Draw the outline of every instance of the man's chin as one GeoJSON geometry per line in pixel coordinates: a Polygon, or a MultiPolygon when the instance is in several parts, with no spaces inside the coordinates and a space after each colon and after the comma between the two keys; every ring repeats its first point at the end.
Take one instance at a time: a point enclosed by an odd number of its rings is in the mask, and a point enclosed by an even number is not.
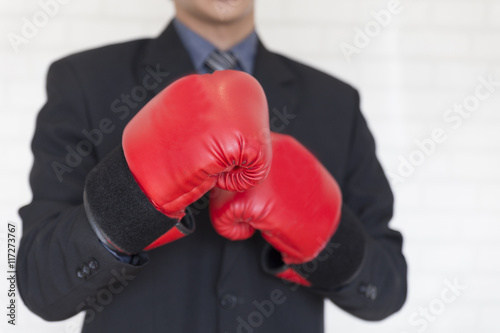
{"type": "Polygon", "coordinates": [[[245,5],[242,0],[215,0],[211,3],[213,4],[214,12],[213,18],[215,21],[228,23],[236,21],[247,13],[242,12],[241,6],[245,5]]]}

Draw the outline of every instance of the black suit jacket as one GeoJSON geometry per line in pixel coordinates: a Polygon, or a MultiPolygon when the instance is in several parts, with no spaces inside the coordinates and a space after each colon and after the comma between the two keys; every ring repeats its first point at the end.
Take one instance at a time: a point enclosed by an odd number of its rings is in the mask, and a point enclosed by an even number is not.
{"type": "Polygon", "coordinates": [[[148,100],[176,79],[194,71],[189,57],[173,27],[169,25],[158,38],[138,40],[79,53],[55,62],[50,68],[47,80],[48,101],[38,115],[33,143],[34,163],[30,178],[34,200],[19,211],[25,225],[18,260],[19,289],[23,300],[34,313],[49,321],[66,319],[83,310],[87,310],[84,332],[323,332],[323,301],[325,297],[355,316],[368,320],[380,320],[397,311],[406,298],[406,262],[401,252],[402,236],[387,226],[392,216],[393,196],[375,154],[374,141],[360,112],[358,93],[350,86],[324,73],[269,51],[259,42],[254,75],[263,87],[268,98],[272,130],[292,135],[314,153],[340,184],[344,199],[341,227],[351,232],[330,242],[331,256],[302,268],[314,285],[310,288],[300,287],[274,277],[262,270],[261,259],[264,242],[258,234],[246,241],[233,242],[220,237],[211,226],[207,211],[208,201],[204,198],[194,204],[196,231],[191,235],[142,255],[136,265],[121,263],[101,245],[89,225],[82,203],[82,196],[86,175],[115,147],[120,145],[123,128],[148,100]],[[350,253],[361,253],[360,260],[350,258],[350,253]]]}

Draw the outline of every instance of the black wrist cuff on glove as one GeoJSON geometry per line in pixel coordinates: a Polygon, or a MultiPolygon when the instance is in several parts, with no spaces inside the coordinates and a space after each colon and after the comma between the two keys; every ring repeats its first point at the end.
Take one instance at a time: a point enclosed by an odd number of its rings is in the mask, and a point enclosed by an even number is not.
{"type": "Polygon", "coordinates": [[[121,145],[116,148],[103,159],[87,176],[84,192],[84,206],[89,222],[101,241],[109,246],[127,254],[134,254],[138,253],[173,227],[180,221],[168,217],[157,210],[151,203],[139,187],[128,167],[121,145]]]}
{"type": "Polygon", "coordinates": [[[347,284],[355,278],[360,270],[365,257],[366,239],[366,235],[364,230],[360,223],[350,210],[343,204],[341,221],[337,230],[325,247],[316,258],[303,264],[292,265],[286,266],[281,259],[281,254],[269,245],[269,247],[264,249],[262,263],[263,269],[267,272],[274,275],[279,275],[291,268],[294,272],[307,281],[313,286],[330,290],[347,284]]]}

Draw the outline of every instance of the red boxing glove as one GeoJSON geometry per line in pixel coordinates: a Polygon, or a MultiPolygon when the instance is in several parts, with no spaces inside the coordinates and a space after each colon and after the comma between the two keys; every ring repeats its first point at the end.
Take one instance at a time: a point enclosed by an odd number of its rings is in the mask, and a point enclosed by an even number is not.
{"type": "Polygon", "coordinates": [[[132,174],[142,190],[157,209],[169,217],[181,219],[184,215],[186,207],[198,199],[216,185],[223,189],[234,191],[241,191],[249,189],[256,185],[267,176],[272,158],[272,149],[269,140],[269,125],[267,101],[263,90],[259,83],[250,75],[240,71],[227,70],[205,75],[192,75],[182,78],[170,85],[149,102],[129,123],[124,130],[122,144],[126,160],[132,174]]]}
{"type": "Polygon", "coordinates": [[[250,237],[256,229],[260,230],[263,238],[281,253],[283,262],[288,265],[305,263],[315,258],[324,248],[336,230],[340,219],[342,198],[337,182],[314,156],[296,140],[290,136],[272,133],[273,159],[271,171],[266,179],[259,185],[244,192],[232,192],[219,190],[213,193],[210,203],[210,214],[214,228],[221,235],[232,240],[242,240],[250,237]]]}
{"type": "Polygon", "coordinates": [[[89,223],[103,244],[122,253],[133,254],[161,246],[193,232],[194,222],[190,213],[186,214],[186,207],[198,199],[216,185],[230,191],[243,191],[255,186],[267,176],[272,158],[267,102],[262,88],[252,76],[240,71],[218,71],[210,75],[191,75],[174,82],[144,106],[125,128],[122,138],[122,145],[111,152],[88,174],[84,191],[84,205],[89,223]]]}

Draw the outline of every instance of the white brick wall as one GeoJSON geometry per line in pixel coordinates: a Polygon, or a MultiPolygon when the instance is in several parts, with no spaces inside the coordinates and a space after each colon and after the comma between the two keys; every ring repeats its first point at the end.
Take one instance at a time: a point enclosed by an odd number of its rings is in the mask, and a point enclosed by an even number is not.
{"type": "MultiPolygon", "coordinates": [[[[500,153],[500,91],[497,91],[454,130],[443,118],[446,111],[473,93],[479,78],[492,74],[500,82],[500,2],[496,0],[401,0],[401,12],[392,16],[391,22],[348,62],[340,48],[341,43],[353,43],[356,28],[362,29],[373,20],[372,13],[388,8],[389,0],[309,0],[257,0],[257,19],[260,36],[268,47],[336,75],[359,88],[362,96],[362,107],[378,143],[378,153],[387,173],[398,173],[399,156],[407,158],[418,149],[414,141],[428,138],[435,128],[443,128],[448,136],[413,174],[393,186],[396,196],[396,213],[392,224],[405,235],[405,251],[409,264],[409,297],[402,311],[381,323],[363,322],[344,313],[331,304],[327,306],[327,332],[391,332],[395,333],[436,332],[498,332],[500,261],[500,244],[497,237],[500,232],[500,153]],[[441,294],[454,279],[467,286],[454,301],[439,309],[441,294]],[[424,322],[418,311],[431,306],[439,314],[424,322]]],[[[45,98],[44,85],[48,65],[56,59],[73,52],[109,43],[158,34],[174,12],[172,2],[162,0],[108,0],[68,0],[28,44],[15,53],[6,36],[10,32],[20,33],[23,18],[31,19],[41,8],[38,0],[0,1],[0,98],[3,103],[0,136],[2,157],[1,170],[0,214],[2,222],[11,221],[20,222],[17,208],[31,199],[27,178],[32,159],[29,148],[35,117],[45,98]]],[[[59,323],[46,323],[22,307],[14,331],[1,320],[0,331],[31,332],[77,332],[81,316],[59,323]]],[[[5,278],[0,278],[2,305],[5,295],[5,278]]],[[[5,239],[0,236],[1,254],[5,258],[5,239]]]]}

